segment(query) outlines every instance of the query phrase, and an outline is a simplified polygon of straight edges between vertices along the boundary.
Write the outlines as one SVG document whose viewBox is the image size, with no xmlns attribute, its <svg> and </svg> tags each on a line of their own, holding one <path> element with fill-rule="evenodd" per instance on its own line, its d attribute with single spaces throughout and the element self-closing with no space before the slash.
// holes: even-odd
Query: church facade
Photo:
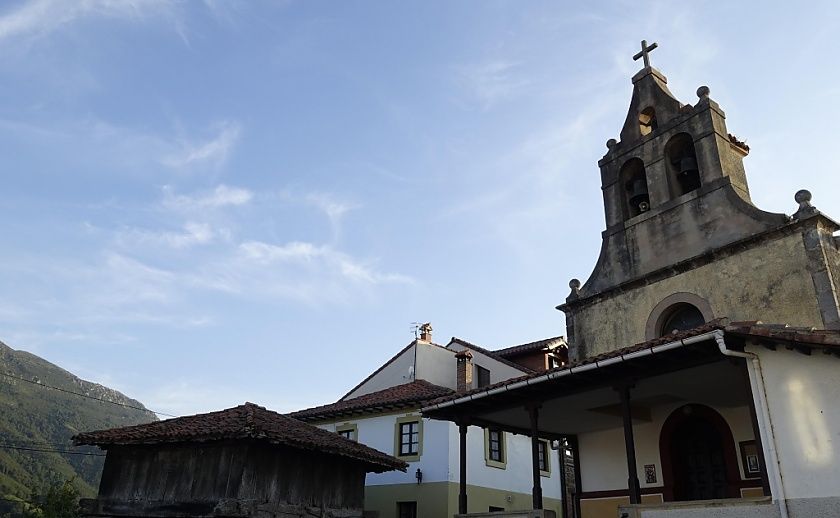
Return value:
<svg viewBox="0 0 840 518">
<path fill-rule="evenodd" d="M 840 306 L 837 301 L 840 270 L 840 225 L 813 207 L 809 191 L 797 191 L 793 216 L 762 211 L 751 202 L 743 160 L 750 148 L 727 130 L 724 112 L 705 87 L 699 87 L 695 104 L 683 104 L 668 90 L 666 77 L 647 62 L 648 47 L 642 42 L 645 67 L 633 77 L 633 94 L 619 140 L 609 139 L 605 156 L 599 161 L 606 223 L 600 256 L 587 282 L 570 281 L 571 293 L 558 308 L 566 314 L 570 364 L 542 373 L 435 401 L 423 409 L 424 416 L 466 424 L 478 422 L 532 437 L 533 453 L 539 439 L 557 440 L 571 448 L 576 492 L 561 508 L 563 518 L 649 518 L 707 516 L 760 517 L 840 517 L 840 445 L 836 439 L 840 423 Z M 534 509 L 542 514 L 541 482 L 535 475 L 532 492 Z M 462 501 L 470 500 L 463 482 Z"/>
</svg>

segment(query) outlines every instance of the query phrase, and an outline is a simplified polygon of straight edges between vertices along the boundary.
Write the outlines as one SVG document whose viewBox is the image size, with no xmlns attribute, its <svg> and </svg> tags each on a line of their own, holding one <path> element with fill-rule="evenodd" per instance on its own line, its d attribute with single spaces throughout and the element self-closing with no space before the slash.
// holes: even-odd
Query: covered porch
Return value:
<svg viewBox="0 0 840 518">
<path fill-rule="evenodd" d="M 463 446 L 467 426 L 474 425 L 532 437 L 533 487 L 533 510 L 542 510 L 542 487 L 537 465 L 539 439 L 555 441 L 571 453 L 560 458 L 574 475 L 562 513 L 563 518 L 674 517 L 715 506 L 719 516 L 774 516 L 770 478 L 765 467 L 768 439 L 766 413 L 750 353 L 744 353 L 744 340 L 711 324 L 694 330 L 622 349 L 564 368 L 475 391 L 423 409 L 424 416 L 458 422 Z M 466 516 L 468 494 L 465 449 L 460 448 L 460 512 Z M 494 516 L 515 516 L 501 513 Z"/>
</svg>

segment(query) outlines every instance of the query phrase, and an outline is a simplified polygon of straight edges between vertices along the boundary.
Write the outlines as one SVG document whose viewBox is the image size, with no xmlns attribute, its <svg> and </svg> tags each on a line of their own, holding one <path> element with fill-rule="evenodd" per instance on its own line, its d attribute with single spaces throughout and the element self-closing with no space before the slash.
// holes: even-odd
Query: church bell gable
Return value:
<svg viewBox="0 0 840 518">
<path fill-rule="evenodd" d="M 633 90 L 625 122 L 620 131 L 620 140 L 608 139 L 606 155 L 599 161 L 606 224 L 599 258 L 589 278 L 583 283 L 574 278 L 570 283 L 571 292 L 560 308 L 566 315 L 571 360 L 602 352 L 615 344 L 644 341 L 660 334 L 663 323 L 675 315 L 673 306 L 663 303 L 673 297 L 706 320 L 722 317 L 744 320 L 761 319 L 800 325 L 840 326 L 838 303 L 817 301 L 813 287 L 835 297 L 835 281 L 821 281 L 827 263 L 802 247 L 806 218 L 762 211 L 751 202 L 743 161 L 750 147 L 728 132 L 724 111 L 712 98 L 710 88 L 701 85 L 693 104 L 682 104 L 668 88 L 666 76 L 649 64 L 648 52 L 657 46 L 642 43 L 645 66 L 632 78 Z M 822 219 L 826 255 L 840 276 L 840 240 L 830 236 L 838 227 L 828 219 Z M 802 302 L 796 305 L 779 303 L 781 292 Z"/>
</svg>

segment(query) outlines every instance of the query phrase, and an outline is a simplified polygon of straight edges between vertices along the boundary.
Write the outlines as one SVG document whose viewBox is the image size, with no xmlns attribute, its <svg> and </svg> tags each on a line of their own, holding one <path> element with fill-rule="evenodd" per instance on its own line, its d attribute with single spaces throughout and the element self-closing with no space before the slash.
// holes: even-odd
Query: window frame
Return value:
<svg viewBox="0 0 840 518">
<path fill-rule="evenodd" d="M 491 379 L 491 375 L 490 370 L 486 368 L 479 365 L 475 364 L 475 370 L 476 388 L 483 388 L 492 384 Z M 483 376 L 486 376 L 486 383 L 482 383 Z"/>
<path fill-rule="evenodd" d="M 354 423 L 346 423 L 341 425 L 337 425 L 335 432 L 340 435 L 346 438 L 355 442 L 358 442 L 358 426 Z"/>
<path fill-rule="evenodd" d="M 395 426 L 394 449 L 394 456 L 408 462 L 418 461 L 422 454 L 423 442 L 423 418 L 419 415 L 407 415 L 396 419 Z M 411 450 L 407 453 L 402 453 L 403 449 L 402 450 L 403 426 L 412 424 L 416 424 L 416 430 L 408 433 L 417 433 L 417 438 L 416 451 Z M 413 442 L 409 435 L 409 446 Z"/>
<path fill-rule="evenodd" d="M 541 452 L 542 454 L 542 460 L 545 464 L 539 466 L 540 475 L 546 477 L 551 477 L 551 457 L 550 455 L 551 449 L 549 441 L 540 439 L 538 442 L 538 450 L 543 450 L 538 452 L 538 459 Z"/>
<path fill-rule="evenodd" d="M 485 463 L 487 466 L 501 469 L 506 469 L 507 461 L 507 456 L 506 433 L 502 430 L 484 428 L 484 445 Z M 500 460 L 492 459 L 491 447 L 492 443 L 497 441 L 492 440 L 493 434 L 498 434 L 498 438 L 499 454 Z"/>
</svg>

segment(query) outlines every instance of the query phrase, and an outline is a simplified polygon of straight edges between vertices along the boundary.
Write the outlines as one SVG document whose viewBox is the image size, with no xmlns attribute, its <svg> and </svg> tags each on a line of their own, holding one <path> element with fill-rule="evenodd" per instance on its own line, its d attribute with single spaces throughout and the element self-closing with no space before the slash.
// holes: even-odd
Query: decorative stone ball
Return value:
<svg viewBox="0 0 840 518">
<path fill-rule="evenodd" d="M 606 145 L 608 149 L 611 149 L 617 145 L 617 141 L 616 140 L 611 138 L 606 143 Z"/>
<path fill-rule="evenodd" d="M 579 289 L 581 286 L 581 281 L 576 278 L 574 278 L 570 280 L 569 285 L 570 288 L 575 291 Z"/>
<path fill-rule="evenodd" d="M 710 93 L 710 89 L 709 87 L 704 85 L 698 88 L 696 93 L 698 97 L 702 99 L 705 98 L 709 97 Z"/>
<path fill-rule="evenodd" d="M 807 190 L 803 189 L 796 192 L 794 198 L 797 203 L 801 204 L 805 203 L 806 204 L 811 202 L 812 196 L 811 192 Z"/>
</svg>

